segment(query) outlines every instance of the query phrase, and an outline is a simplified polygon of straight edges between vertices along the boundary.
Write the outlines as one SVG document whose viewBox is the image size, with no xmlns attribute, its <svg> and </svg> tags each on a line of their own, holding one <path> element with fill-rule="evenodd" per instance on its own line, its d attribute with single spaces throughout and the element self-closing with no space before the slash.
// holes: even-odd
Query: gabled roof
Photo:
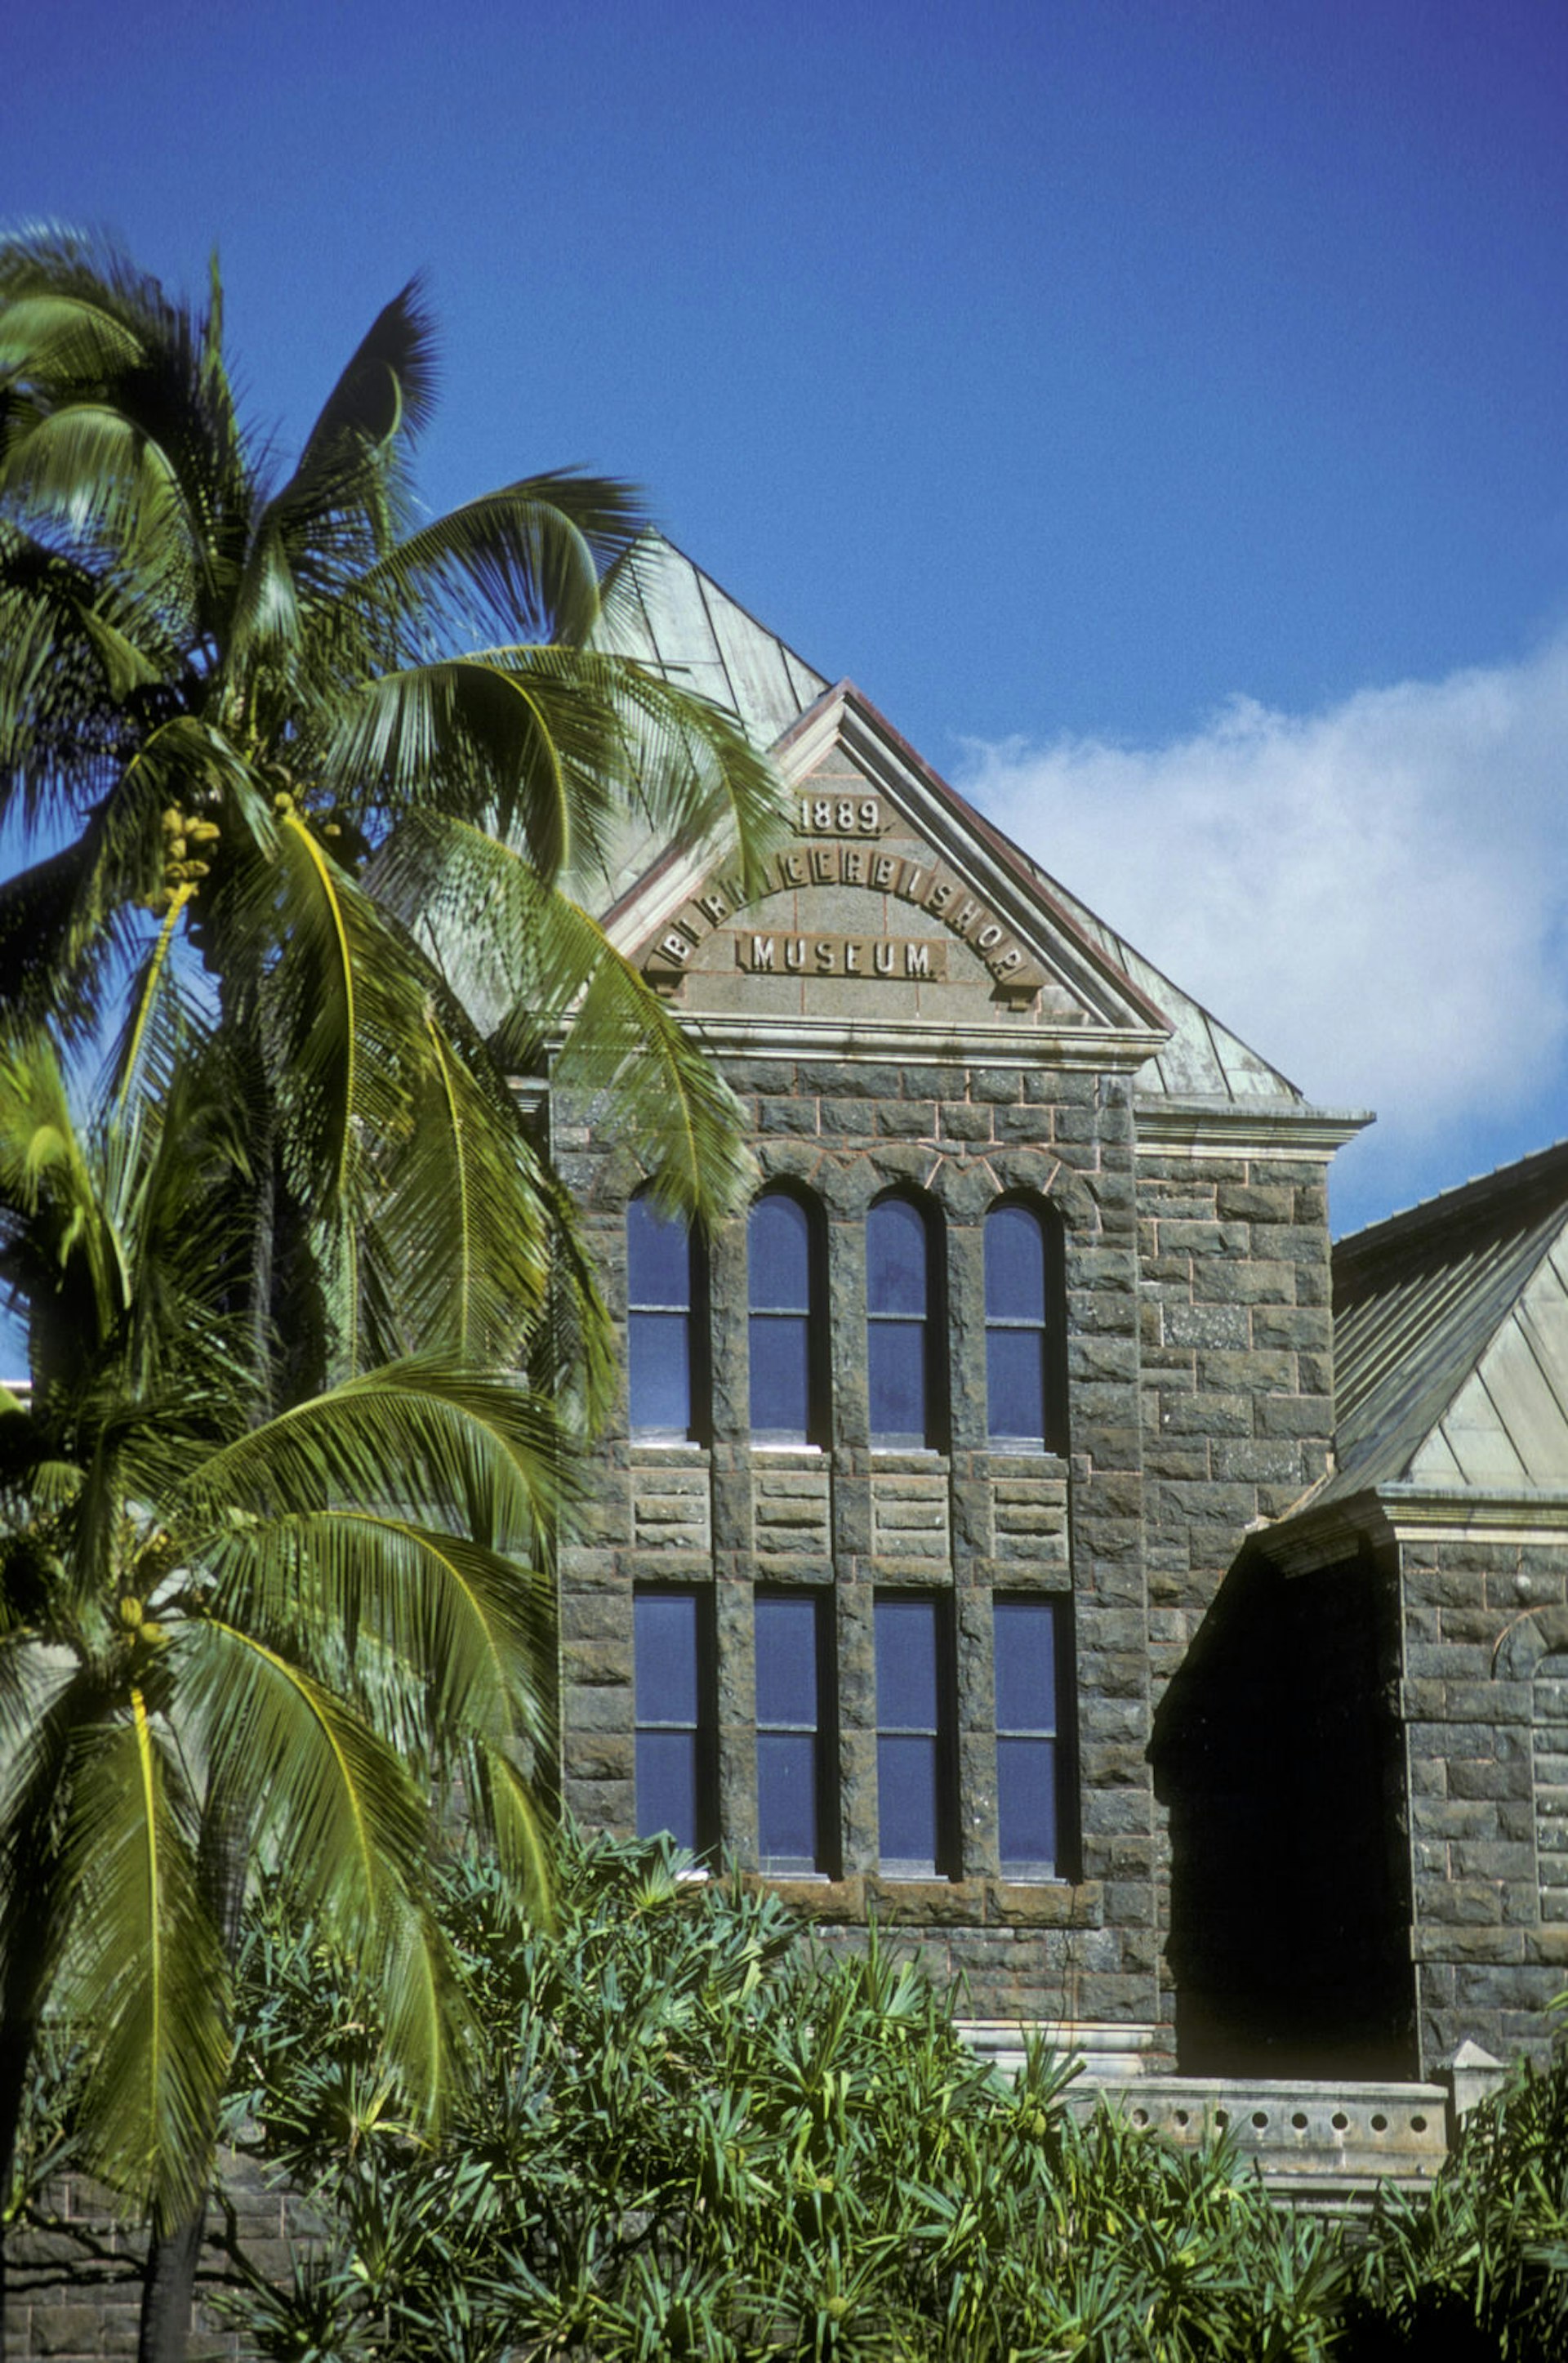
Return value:
<svg viewBox="0 0 1568 2363">
<path fill-rule="evenodd" d="M 1152 1038 L 1136 1081 L 1139 1104 L 1153 1115 L 1166 1103 L 1178 1103 L 1213 1122 L 1228 1108 L 1294 1119 L 1308 1107 L 1302 1092 L 1131 946 L 934 773 L 846 682 L 836 688 L 763 626 L 670 542 L 651 533 L 638 546 L 608 602 L 599 642 L 712 698 L 736 715 L 756 744 L 783 759 L 800 741 L 812 710 L 868 718 L 929 793 L 1055 918 L 1130 1009 L 1143 1011 L 1165 1038 Z M 624 846 L 610 884 L 616 912 L 638 902 L 666 849 L 646 833 Z M 1325 1119 L 1324 1144 L 1344 1138 L 1366 1118 Z"/>
<path fill-rule="evenodd" d="M 607 597 L 598 644 L 636 660 L 736 715 L 757 749 L 767 750 L 830 683 L 744 608 L 664 537 L 650 531 L 635 546 Z"/>
<path fill-rule="evenodd" d="M 1389 1484 L 1534 1495 L 1568 1487 L 1568 1141 L 1443 1193 L 1339 1242 L 1334 1251 L 1337 1469 L 1301 1507 L 1305 1509 Z"/>
</svg>

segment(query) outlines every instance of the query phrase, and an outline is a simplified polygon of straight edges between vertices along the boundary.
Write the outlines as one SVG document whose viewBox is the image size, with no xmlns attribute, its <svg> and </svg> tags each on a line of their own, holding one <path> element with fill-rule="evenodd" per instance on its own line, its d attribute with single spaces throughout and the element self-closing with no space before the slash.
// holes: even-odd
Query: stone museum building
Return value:
<svg viewBox="0 0 1568 2363">
<path fill-rule="evenodd" d="M 1459 1191 L 1330 1250 L 1329 1160 L 1368 1117 L 1317 1105 L 970 808 L 851 684 L 820 676 L 668 545 L 657 544 L 618 646 L 736 711 L 789 786 L 793 827 L 749 897 L 723 857 L 632 849 L 615 882 L 610 931 L 715 1059 L 745 1110 L 758 1177 L 751 1205 L 707 1237 L 660 1217 L 633 1157 L 580 1106 L 547 1105 L 553 1141 L 626 1329 L 625 1396 L 560 1569 L 563 1791 L 582 1820 L 620 1832 L 670 1830 L 697 1858 L 766 1879 L 831 1940 L 854 1942 L 874 1920 L 958 1979 L 975 2021 L 1047 2024 L 1107 2070 L 1429 2077 L 1467 2038 L 1499 2055 L 1545 2040 L 1542 2007 L 1568 1976 L 1568 1150 Z"/>
</svg>

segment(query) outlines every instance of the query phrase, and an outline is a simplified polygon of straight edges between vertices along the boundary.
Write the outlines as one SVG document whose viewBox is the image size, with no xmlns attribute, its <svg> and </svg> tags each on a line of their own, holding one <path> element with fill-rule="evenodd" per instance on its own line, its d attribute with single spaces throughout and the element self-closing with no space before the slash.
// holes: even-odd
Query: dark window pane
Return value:
<svg viewBox="0 0 1568 2363">
<path fill-rule="evenodd" d="M 696 1725 L 700 1718 L 699 1640 L 699 1603 L 694 1593 L 637 1593 L 635 1602 L 635 1715 L 638 1725 L 670 1724 Z"/>
<path fill-rule="evenodd" d="M 881 1729 L 934 1732 L 938 1722 L 937 1607 L 931 1599 L 891 1597 L 876 1602 L 877 1722 Z"/>
<path fill-rule="evenodd" d="M 627 1210 L 628 1304 L 634 1307 L 656 1307 L 687 1310 L 691 1303 L 691 1258 L 690 1232 L 682 1220 L 658 1215 L 650 1199 L 643 1195 L 631 1201 Z"/>
<path fill-rule="evenodd" d="M 668 1832 L 681 1847 L 694 1852 L 699 1848 L 698 1805 L 698 1735 L 694 1730 L 638 1730 L 635 1744 L 636 1827 L 639 1837 Z"/>
<path fill-rule="evenodd" d="M 788 1194 L 771 1193 L 759 1198 L 753 1206 L 748 1224 L 748 1272 L 750 1310 L 805 1313 L 810 1309 L 811 1240 L 806 1207 Z"/>
<path fill-rule="evenodd" d="M 628 1320 L 628 1378 L 630 1425 L 634 1431 L 688 1436 L 692 1421 L 690 1323 L 688 1313 L 633 1311 Z"/>
<path fill-rule="evenodd" d="M 758 1595 L 756 1601 L 756 1717 L 759 1725 L 786 1725 L 814 1730 L 818 1721 L 818 1606 L 814 1594 L 786 1596 Z"/>
<path fill-rule="evenodd" d="M 1045 1308 L 1045 1272 L 1043 1236 L 1039 1217 L 1025 1206 L 1001 1206 L 988 1214 L 985 1226 L 985 1270 L 987 1318 L 1043 1321 Z"/>
<path fill-rule="evenodd" d="M 923 1322 L 873 1319 L 867 1324 L 867 1376 L 870 1434 L 875 1442 L 922 1448 L 928 1442 L 925 1327 Z"/>
<path fill-rule="evenodd" d="M 998 1738 L 998 1803 L 1000 1858 L 1004 1866 L 1023 1865 L 1043 1869 L 1056 1864 L 1055 1745 L 1049 1740 Z"/>
<path fill-rule="evenodd" d="M 1043 1329 L 1029 1327 L 990 1327 L 987 1337 L 988 1418 L 989 1437 L 1043 1444 L 1045 1433 L 1044 1339 Z"/>
<path fill-rule="evenodd" d="M 1056 1728 L 1055 1604 L 1049 1600 L 998 1600 L 994 1610 L 996 1725 L 999 1732 L 1054 1734 Z"/>
<path fill-rule="evenodd" d="M 808 1441 L 810 1418 L 810 1331 L 807 1318 L 796 1315 L 754 1314 L 749 1326 L 750 1366 L 750 1425 L 754 1436 L 776 1441 Z"/>
<path fill-rule="evenodd" d="M 927 1305 L 928 1233 L 921 1210 L 906 1200 L 892 1199 L 873 1206 L 867 1219 L 867 1306 L 869 1313 L 924 1316 Z"/>
<path fill-rule="evenodd" d="M 937 1855 L 938 1809 L 937 1744 L 935 1738 L 885 1735 L 878 1739 L 879 1852 L 883 1864 L 902 1863 L 934 1868 Z"/>
<path fill-rule="evenodd" d="M 811 1869 L 816 1867 L 818 1827 L 816 1784 L 817 1741 L 814 1734 L 759 1732 L 757 1736 L 758 1828 L 760 1854 L 765 1863 Z"/>
</svg>

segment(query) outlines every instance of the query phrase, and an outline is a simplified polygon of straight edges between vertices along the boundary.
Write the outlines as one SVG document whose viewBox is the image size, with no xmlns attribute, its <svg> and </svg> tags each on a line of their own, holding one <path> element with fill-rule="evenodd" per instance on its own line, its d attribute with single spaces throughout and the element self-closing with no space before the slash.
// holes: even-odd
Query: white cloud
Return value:
<svg viewBox="0 0 1568 2363">
<path fill-rule="evenodd" d="M 1457 1129 L 1474 1135 L 1542 1097 L 1541 1139 L 1568 1128 L 1555 1103 L 1568 1045 L 1568 637 L 1521 663 L 1365 692 L 1320 715 L 1291 717 L 1239 697 L 1193 738 L 1147 749 L 1069 738 L 1046 746 L 968 742 L 961 779 L 966 792 L 1046 868 L 1320 1104 L 1376 1109 L 1379 1162 L 1411 1172 L 1428 1147 Z M 1421 1178 L 1422 1189 L 1463 1177 L 1463 1162 Z"/>
</svg>

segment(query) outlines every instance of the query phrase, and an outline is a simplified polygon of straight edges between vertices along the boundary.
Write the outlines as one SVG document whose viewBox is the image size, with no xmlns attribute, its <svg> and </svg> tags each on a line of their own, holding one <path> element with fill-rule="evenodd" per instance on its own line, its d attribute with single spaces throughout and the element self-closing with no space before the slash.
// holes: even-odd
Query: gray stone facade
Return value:
<svg viewBox="0 0 1568 2363">
<path fill-rule="evenodd" d="M 874 1915 L 966 1981 L 975 2019 L 1063 2022 L 1104 2054 L 1222 2074 L 1432 2075 L 1468 2039 L 1500 2056 L 1549 2039 L 1542 2007 L 1568 1975 L 1568 1151 L 1552 1151 L 1330 1251 L 1326 1169 L 1364 1118 L 1322 1111 L 952 793 L 847 682 L 832 689 L 674 550 L 654 552 L 625 650 L 724 696 L 773 755 L 793 800 L 793 829 L 747 889 L 717 855 L 632 846 L 615 878 L 610 931 L 708 1048 L 742 1102 L 761 1186 L 786 1179 L 811 1195 L 825 1228 L 830 1418 L 812 1450 L 757 1447 L 749 1436 L 745 1213 L 704 1244 L 707 1398 L 698 1442 L 607 1438 L 587 1521 L 562 1554 L 564 1789 L 583 1817 L 625 1831 L 637 1825 L 634 1605 L 638 1585 L 684 1583 L 712 1604 L 711 1812 L 719 1851 L 759 1877 L 754 1601 L 784 1586 L 833 1603 L 832 1874 L 785 1884 L 832 1941 L 854 1942 Z M 879 1862 L 875 1601 L 904 1589 L 943 1602 L 951 1622 L 956 1849 L 943 1880 L 896 1878 Z M 1060 1222 L 1067 1423 L 1060 1451 L 999 1452 L 988 1438 L 982 1246 L 987 1210 L 1022 1193 Z M 867 1213 L 886 1190 L 915 1192 L 937 1221 L 951 1419 L 933 1450 L 874 1450 L 867 1414 Z M 1051 1879 L 1004 1877 L 999 1843 L 994 1600 L 1055 1600 L 1070 1661 L 1059 1850 Z M 645 1177 L 585 1112 L 555 1104 L 552 1138 L 595 1240 L 612 1302 L 624 1307 L 626 1207 Z"/>
<path fill-rule="evenodd" d="M 1176 2058 L 1176 1998 L 1163 1940 L 1171 1917 L 1171 1847 L 1150 1747 L 1155 1714 L 1251 1525 L 1282 1512 L 1324 1472 L 1332 1425 L 1325 1163 L 1352 1125 L 1325 1118 L 1041 879 L 931 776 L 850 690 L 822 699 L 778 749 L 799 821 L 749 901 L 718 860 L 635 880 L 611 918 L 623 942 L 712 1049 L 743 1107 L 761 1186 L 786 1179 L 810 1193 L 824 1216 L 831 1430 L 820 1448 L 755 1446 L 750 1435 L 745 1211 L 704 1242 L 707 1401 L 698 1442 L 639 1441 L 624 1418 L 600 1452 L 591 1507 L 561 1556 L 564 1795 L 582 1819 L 624 1832 L 637 1826 L 633 1606 L 639 1584 L 699 1586 L 712 1602 L 717 1850 L 758 1875 L 753 1602 L 758 1586 L 816 1588 L 832 1596 L 834 1681 L 834 1875 L 776 1882 L 832 1941 L 853 1941 L 873 1917 L 964 1982 L 972 2014 L 1114 2031 L 1153 2060 Z M 906 1586 L 951 1604 L 958 1858 L 944 1879 L 892 1878 L 879 1865 L 874 1600 Z M 1072 1659 L 1059 1858 L 1051 1880 L 1004 1878 L 999 1850 L 992 1604 L 998 1595 L 1059 1599 Z M 1021 1193 L 1061 1223 L 1067 1450 L 999 1451 L 988 1440 L 983 1238 L 988 1211 Z M 920 1193 L 940 1236 L 948 1417 L 940 1450 L 874 1450 L 867 1408 L 866 1217 L 888 1189 Z M 611 1304 L 626 1309 L 626 1208 L 645 1177 L 584 1111 L 555 1104 L 552 1144 L 598 1254 Z M 1195 1091 L 1160 1088 L 1183 1064 Z"/>
</svg>

